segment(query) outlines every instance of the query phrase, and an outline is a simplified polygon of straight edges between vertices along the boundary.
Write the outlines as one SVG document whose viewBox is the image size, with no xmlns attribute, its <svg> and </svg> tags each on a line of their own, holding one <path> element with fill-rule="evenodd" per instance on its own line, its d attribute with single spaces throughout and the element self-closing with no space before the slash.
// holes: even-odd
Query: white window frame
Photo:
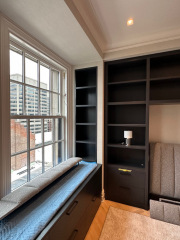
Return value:
<svg viewBox="0 0 180 240">
<path fill-rule="evenodd" d="M 67 73 L 66 75 L 67 79 L 67 92 L 64 97 L 64 101 L 66 101 L 67 106 L 66 115 L 64 119 L 65 148 L 66 159 L 73 156 L 73 130 L 71 126 L 73 126 L 73 89 L 73 85 L 71 80 L 72 76 L 72 66 L 65 61 L 41 43 L 35 39 L 30 35 L 16 25 L 0 13 L 0 48 L 1 52 L 0 65 L 0 198 L 8 194 L 11 190 L 11 177 L 10 179 L 11 171 L 11 159 L 10 136 L 10 93 L 9 68 L 9 41 L 10 43 L 9 34 L 11 33 L 21 39 L 28 44 L 42 53 L 43 62 L 47 59 L 43 58 L 45 56 L 46 56 L 59 64 L 66 69 Z"/>
</svg>

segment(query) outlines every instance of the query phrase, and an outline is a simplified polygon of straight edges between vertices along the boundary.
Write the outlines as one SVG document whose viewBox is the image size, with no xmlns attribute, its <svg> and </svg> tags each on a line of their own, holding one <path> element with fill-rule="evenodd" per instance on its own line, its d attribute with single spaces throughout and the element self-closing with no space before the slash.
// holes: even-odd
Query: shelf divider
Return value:
<svg viewBox="0 0 180 240">
<path fill-rule="evenodd" d="M 113 82 L 108 82 L 108 85 L 115 85 L 126 84 L 137 83 L 146 82 L 146 79 L 141 79 L 139 80 L 129 80 L 125 81 Z"/>
<path fill-rule="evenodd" d="M 127 101 L 125 102 L 108 102 L 108 105 L 135 105 L 142 104 L 146 104 L 146 101 Z"/>
<path fill-rule="evenodd" d="M 112 126 L 117 127 L 115 126 L 124 127 L 146 127 L 146 124 L 109 124 L 106 126 Z"/>
<path fill-rule="evenodd" d="M 146 146 L 134 145 L 127 146 L 122 144 L 109 144 L 106 146 L 111 147 L 122 148 L 131 149 L 146 150 Z"/>
</svg>

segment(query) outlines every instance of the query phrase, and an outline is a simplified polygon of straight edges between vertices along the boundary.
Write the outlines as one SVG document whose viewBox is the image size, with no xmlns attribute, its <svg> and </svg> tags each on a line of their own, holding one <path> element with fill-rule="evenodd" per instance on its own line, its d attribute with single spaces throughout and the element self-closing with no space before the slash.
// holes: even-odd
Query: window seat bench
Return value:
<svg viewBox="0 0 180 240">
<path fill-rule="evenodd" d="M 73 167 L 64 174 L 34 196 L 20 207 L 0 221 L 0 240 L 22 240 L 39 239 L 54 240 L 59 239 L 63 240 L 70 239 L 84 239 L 85 235 L 96 212 L 100 204 L 101 180 L 101 166 L 94 163 L 89 163 L 82 161 L 79 164 Z"/>
</svg>

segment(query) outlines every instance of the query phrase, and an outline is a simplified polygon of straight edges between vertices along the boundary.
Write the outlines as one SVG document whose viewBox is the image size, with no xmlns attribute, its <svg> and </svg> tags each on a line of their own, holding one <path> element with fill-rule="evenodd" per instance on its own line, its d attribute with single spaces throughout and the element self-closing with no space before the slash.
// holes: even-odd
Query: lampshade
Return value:
<svg viewBox="0 0 180 240">
<path fill-rule="evenodd" d="M 133 135 L 132 131 L 124 131 L 124 138 L 127 138 L 128 139 L 133 137 Z"/>
</svg>

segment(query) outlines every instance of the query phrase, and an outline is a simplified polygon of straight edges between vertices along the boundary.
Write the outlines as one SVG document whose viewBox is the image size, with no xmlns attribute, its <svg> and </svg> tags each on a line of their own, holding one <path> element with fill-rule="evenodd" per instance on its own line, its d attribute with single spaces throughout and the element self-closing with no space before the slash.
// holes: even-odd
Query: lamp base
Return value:
<svg viewBox="0 0 180 240">
<path fill-rule="evenodd" d="M 131 145 L 131 139 L 130 138 L 126 138 L 125 141 L 125 145 L 127 146 Z"/>
</svg>

